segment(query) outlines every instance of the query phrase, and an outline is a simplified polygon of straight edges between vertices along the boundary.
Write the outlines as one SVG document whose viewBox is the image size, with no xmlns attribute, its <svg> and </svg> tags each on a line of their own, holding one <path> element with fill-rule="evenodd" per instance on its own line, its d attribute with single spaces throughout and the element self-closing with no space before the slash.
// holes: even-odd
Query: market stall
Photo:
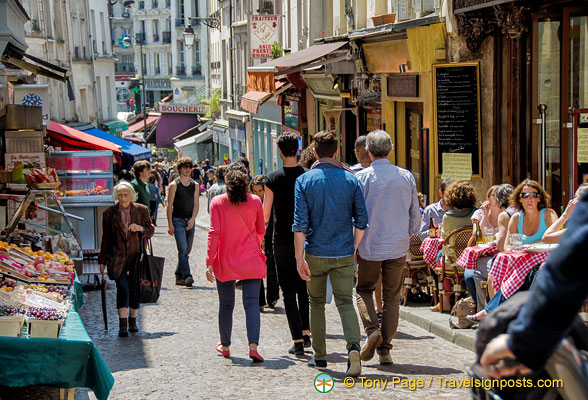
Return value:
<svg viewBox="0 0 588 400">
<path fill-rule="evenodd" d="M 150 160 L 151 156 L 151 150 L 115 136 L 93 127 L 92 129 L 86 130 L 84 132 L 113 143 L 119 147 L 122 152 L 122 161 L 121 168 L 124 169 L 130 170 L 135 162 L 142 160 Z"/>
</svg>

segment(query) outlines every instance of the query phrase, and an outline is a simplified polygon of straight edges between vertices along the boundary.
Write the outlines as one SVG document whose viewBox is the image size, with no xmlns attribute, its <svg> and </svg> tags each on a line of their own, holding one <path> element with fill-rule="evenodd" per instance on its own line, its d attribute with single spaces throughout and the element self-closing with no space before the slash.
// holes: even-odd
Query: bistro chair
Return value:
<svg viewBox="0 0 588 400">
<path fill-rule="evenodd" d="M 472 226 L 466 226 L 453 231 L 445 238 L 443 249 L 443 255 L 440 260 L 442 265 L 434 270 L 439 277 L 439 290 L 440 298 L 439 309 L 443 311 L 443 297 L 448 297 L 454 295 L 456 303 L 462 293 L 466 292 L 464 282 L 464 272 L 463 268 L 457 265 L 456 261 L 464 250 L 469 245 L 472 234 Z M 450 285 L 451 290 L 445 290 L 445 284 L 446 280 Z"/>
<path fill-rule="evenodd" d="M 418 234 L 410 236 L 409 252 L 407 256 L 404 271 L 403 287 L 401 293 L 402 304 L 406 305 L 409 293 L 414 289 L 417 289 L 427 293 L 433 297 L 436 304 L 437 301 L 437 292 L 435 282 L 431 274 L 430 269 L 423 259 L 423 253 L 420 248 L 422 242 Z"/>
</svg>

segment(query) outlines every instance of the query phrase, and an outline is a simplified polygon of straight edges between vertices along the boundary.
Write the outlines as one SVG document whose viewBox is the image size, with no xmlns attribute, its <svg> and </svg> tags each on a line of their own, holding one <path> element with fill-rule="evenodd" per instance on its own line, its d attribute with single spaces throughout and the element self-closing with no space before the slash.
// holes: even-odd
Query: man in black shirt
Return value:
<svg viewBox="0 0 588 400">
<path fill-rule="evenodd" d="M 304 355 L 304 347 L 310 347 L 309 300 L 305 281 L 301 279 L 297 271 L 294 247 L 294 236 L 292 229 L 294 214 L 294 192 L 296 179 L 307 170 L 297 164 L 296 155 L 298 151 L 298 136 L 292 133 L 284 133 L 278 139 L 277 144 L 283 164 L 283 168 L 272 172 L 267 176 L 264 204 L 264 216 L 267 225 L 269 221 L 273 204 L 274 210 L 274 226 L 273 247 L 279 285 L 282 289 L 285 308 L 290 330 L 294 344 L 289 353 L 299 355 Z"/>
</svg>

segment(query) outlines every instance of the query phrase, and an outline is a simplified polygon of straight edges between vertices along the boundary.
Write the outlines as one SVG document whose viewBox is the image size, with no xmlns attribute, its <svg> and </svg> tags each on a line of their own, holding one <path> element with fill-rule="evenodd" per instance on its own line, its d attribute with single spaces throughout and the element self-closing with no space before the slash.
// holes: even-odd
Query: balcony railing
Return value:
<svg viewBox="0 0 588 400">
<path fill-rule="evenodd" d="M 177 66 L 176 69 L 176 75 L 181 76 L 185 76 L 186 74 L 186 67 L 184 66 Z"/>
<path fill-rule="evenodd" d="M 162 42 L 165 43 L 171 43 L 171 32 L 165 31 L 163 32 L 162 33 Z"/>
<path fill-rule="evenodd" d="M 153 42 L 159 42 L 159 38 L 160 39 L 158 34 L 153 34 Z"/>
<path fill-rule="evenodd" d="M 183 27 L 185 26 L 185 22 L 184 18 L 176 18 L 175 22 L 175 26 L 178 27 Z"/>
<path fill-rule="evenodd" d="M 193 66 L 192 69 L 192 75 L 195 76 L 201 76 L 202 74 L 202 70 L 201 66 Z"/>
<path fill-rule="evenodd" d="M 118 62 L 120 63 L 115 63 L 115 73 L 133 73 L 135 72 L 135 68 L 134 63 L 122 63 Z"/>
</svg>

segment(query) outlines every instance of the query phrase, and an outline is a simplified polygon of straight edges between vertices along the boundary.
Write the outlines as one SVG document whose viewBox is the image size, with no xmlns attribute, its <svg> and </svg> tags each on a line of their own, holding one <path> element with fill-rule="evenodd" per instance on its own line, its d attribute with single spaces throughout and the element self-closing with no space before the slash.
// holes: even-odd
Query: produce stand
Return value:
<svg viewBox="0 0 588 400">
<path fill-rule="evenodd" d="M 0 375 L 3 379 L 2 384 L 14 387 L 22 387 L 34 385 L 45 385 L 68 389 L 79 387 L 86 387 L 92 390 L 98 399 L 107 399 L 114 384 L 114 379 L 107 366 L 88 334 L 77 311 L 82 306 L 81 283 L 76 279 L 72 287 L 70 299 L 72 306 L 61 328 L 58 338 L 32 338 L 27 335 L 25 326 L 22 331 L 20 337 L 0 337 Z"/>
</svg>

